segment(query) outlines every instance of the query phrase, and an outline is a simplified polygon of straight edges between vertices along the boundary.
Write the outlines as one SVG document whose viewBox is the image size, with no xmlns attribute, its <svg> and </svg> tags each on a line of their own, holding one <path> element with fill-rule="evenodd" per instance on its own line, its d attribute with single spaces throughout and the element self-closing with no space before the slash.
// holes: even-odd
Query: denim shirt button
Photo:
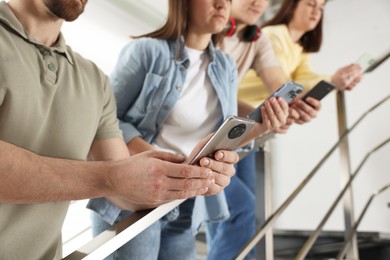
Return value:
<svg viewBox="0 0 390 260">
<path fill-rule="evenodd" d="M 170 108 L 169 107 L 168 105 L 164 105 L 163 108 L 164 111 L 166 111 Z"/>
<path fill-rule="evenodd" d="M 177 91 L 181 91 L 182 88 L 180 88 L 182 87 L 177 85 L 176 88 Z"/>
</svg>

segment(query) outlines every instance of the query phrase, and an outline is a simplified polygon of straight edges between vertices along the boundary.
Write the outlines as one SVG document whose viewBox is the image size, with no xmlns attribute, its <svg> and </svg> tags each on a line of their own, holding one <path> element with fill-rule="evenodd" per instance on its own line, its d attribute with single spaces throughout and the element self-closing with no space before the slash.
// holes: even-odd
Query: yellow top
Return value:
<svg viewBox="0 0 390 260">
<path fill-rule="evenodd" d="M 292 41 L 287 28 L 286 25 L 277 25 L 275 26 L 269 26 L 262 28 L 261 32 L 267 35 L 272 44 L 275 53 L 284 72 L 289 79 L 302 85 L 305 89 L 309 89 L 319 82 L 321 80 L 326 80 L 330 81 L 330 75 L 322 75 L 318 74 L 311 69 L 310 60 L 310 53 L 303 53 L 303 48 L 298 44 Z M 265 97 L 255 94 L 259 93 L 259 89 L 266 89 L 263 83 L 256 75 L 254 71 L 249 71 L 245 77 L 240 83 L 239 90 L 239 97 L 241 100 L 250 101 L 257 99 L 257 103 Z"/>
</svg>

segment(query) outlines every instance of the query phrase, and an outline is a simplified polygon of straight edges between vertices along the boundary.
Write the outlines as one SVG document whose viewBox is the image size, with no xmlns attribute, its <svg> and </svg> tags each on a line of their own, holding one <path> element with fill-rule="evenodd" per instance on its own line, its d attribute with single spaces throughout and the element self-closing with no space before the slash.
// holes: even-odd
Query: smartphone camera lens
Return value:
<svg viewBox="0 0 390 260">
<path fill-rule="evenodd" d="M 244 124 L 241 124 L 237 125 L 230 130 L 228 134 L 228 138 L 230 139 L 234 139 L 239 137 L 244 133 L 246 129 L 246 125 Z"/>
<path fill-rule="evenodd" d="M 294 99 L 296 97 L 296 93 L 294 91 L 290 91 L 288 94 L 291 99 Z"/>
</svg>

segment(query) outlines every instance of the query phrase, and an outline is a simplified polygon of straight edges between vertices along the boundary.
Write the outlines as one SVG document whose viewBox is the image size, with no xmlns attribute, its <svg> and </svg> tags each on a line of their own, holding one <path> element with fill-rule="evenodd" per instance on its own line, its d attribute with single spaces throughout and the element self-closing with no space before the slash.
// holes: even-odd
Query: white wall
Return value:
<svg viewBox="0 0 390 260">
<path fill-rule="evenodd" d="M 324 43 L 320 53 L 313 56 L 313 66 L 317 71 L 325 73 L 332 73 L 341 66 L 354 62 L 364 53 L 368 53 L 375 57 L 390 49 L 390 15 L 390 1 L 386 0 L 367 1 L 363 0 L 337 0 L 328 3 L 325 10 Z M 325 154 L 338 141 L 335 95 L 327 97 L 324 101 L 322 110 L 317 118 L 309 124 L 302 126 L 294 126 L 287 135 L 278 137 L 275 144 L 278 155 L 274 162 L 276 173 L 274 177 L 275 207 L 279 206 L 284 200 L 313 168 Z M 337 151 L 328 161 L 297 198 L 287 209 L 284 214 L 276 224 L 277 228 L 296 229 L 311 229 L 316 228 L 322 217 L 331 205 L 340 189 L 340 183 L 339 152 Z M 388 76 L 390 69 L 390 59 L 375 71 L 365 76 L 362 82 L 354 91 L 346 93 L 348 127 L 352 126 L 361 115 L 372 106 L 390 93 L 390 80 Z M 367 117 L 350 136 L 351 159 L 352 171 L 355 171 L 367 152 L 384 140 L 390 137 L 390 100 L 381 107 Z M 390 144 L 370 157 L 358 175 L 353 186 L 354 192 L 355 215 L 359 215 L 364 205 L 372 193 L 390 182 Z M 387 205 L 390 200 L 390 190 L 377 197 L 371 205 L 360 226 L 359 230 L 385 232 L 390 233 L 390 210 Z M 336 230 L 343 229 L 343 209 L 339 206 L 324 228 L 330 230 Z"/>
<path fill-rule="evenodd" d="M 365 51 L 376 57 L 390 47 L 390 15 L 390 0 L 338 0 L 329 2 L 325 11 L 325 40 L 321 53 L 313 56 L 313 65 L 319 72 L 331 73 L 341 66 L 356 61 Z M 128 36 L 141 34 L 152 30 L 157 27 L 156 19 L 152 21 L 136 19 L 140 14 L 129 14 L 129 10 L 113 4 L 119 1 L 95 0 L 89 2 L 85 13 L 77 21 L 65 25 L 63 31 L 69 45 L 86 57 L 94 61 L 108 74 L 113 70 L 120 49 L 129 41 Z M 276 156 L 274 156 L 275 173 L 274 178 L 275 208 L 279 205 L 311 170 L 337 140 L 336 104 L 334 96 L 328 96 L 323 103 L 323 108 L 318 117 L 312 123 L 302 126 L 294 126 L 287 135 L 278 137 L 275 142 L 274 149 Z M 339 155 L 337 151 L 312 181 L 289 207 L 280 220 L 276 223 L 276 227 L 290 229 L 314 229 L 340 189 Z M 366 75 L 363 81 L 354 91 L 346 93 L 348 122 L 349 127 L 371 106 L 390 93 L 390 80 L 387 74 L 390 70 L 389 60 L 373 73 Z M 389 120 L 390 102 L 387 102 L 361 124 L 351 136 L 350 141 L 352 161 L 352 169 L 355 170 L 360 161 L 368 150 L 390 136 L 390 124 Z M 359 214 L 371 193 L 390 182 L 389 163 L 390 146 L 387 146 L 371 157 L 357 177 L 354 187 L 356 214 Z M 377 231 L 390 233 L 390 209 L 386 206 L 390 199 L 389 190 L 374 201 L 361 225 L 360 230 Z M 328 230 L 343 229 L 343 210 L 339 207 L 326 226 Z M 166 14 L 166 1 L 146 1 L 156 9 Z M 161 22 L 166 18 L 161 14 Z"/>
<path fill-rule="evenodd" d="M 145 14 L 145 20 L 138 19 L 140 13 L 130 14 L 132 6 L 134 5 L 134 12 L 138 12 L 143 11 L 138 8 L 139 0 L 117 0 L 113 1 L 105 0 L 93 0 L 88 3 L 85 11 L 76 21 L 69 23 L 65 23 L 62 30 L 66 38 L 67 44 L 85 57 L 94 61 L 105 73 L 110 74 L 114 67 L 120 51 L 126 43 L 131 40 L 128 36 L 134 36 L 143 34 L 151 31 L 158 27 L 165 19 L 165 17 L 153 9 L 149 11 L 155 13 L 152 20 L 147 18 L 149 14 Z M 166 13 L 166 4 L 162 1 L 154 2 L 148 4 L 153 4 L 156 9 Z"/>
</svg>

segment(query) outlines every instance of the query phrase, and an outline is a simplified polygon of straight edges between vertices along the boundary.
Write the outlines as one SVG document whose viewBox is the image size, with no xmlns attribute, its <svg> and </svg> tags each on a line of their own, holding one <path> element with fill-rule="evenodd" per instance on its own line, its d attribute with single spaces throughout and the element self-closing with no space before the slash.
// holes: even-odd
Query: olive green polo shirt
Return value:
<svg viewBox="0 0 390 260">
<path fill-rule="evenodd" d="M 56 45 L 50 48 L 43 46 L 27 35 L 23 27 L 14 15 L 5 2 L 0 2 L 0 139 L 45 156 L 82 160 L 86 159 L 92 143 L 96 138 L 111 138 L 116 137 L 123 138 L 117 122 L 115 102 L 107 76 L 98 69 L 96 65 L 73 52 L 70 47 L 66 46 L 63 36 L 60 34 Z M 66 214 L 69 202 L 24 205 L 0 204 L 0 259 L 61 259 L 61 230 L 64 218 Z"/>
</svg>

